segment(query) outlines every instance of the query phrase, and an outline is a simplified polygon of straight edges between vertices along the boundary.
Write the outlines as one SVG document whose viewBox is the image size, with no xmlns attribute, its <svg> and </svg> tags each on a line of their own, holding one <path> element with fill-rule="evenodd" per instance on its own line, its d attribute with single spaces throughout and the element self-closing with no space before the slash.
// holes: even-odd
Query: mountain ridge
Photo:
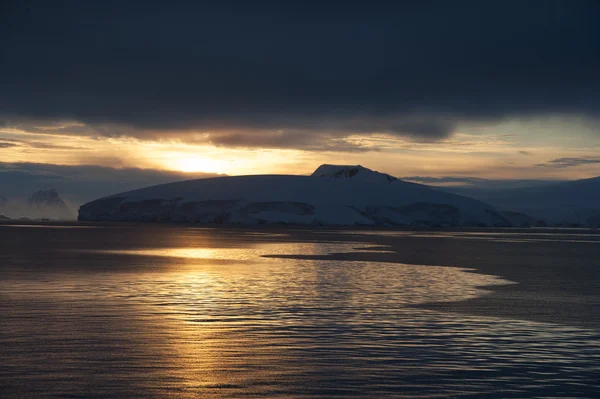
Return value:
<svg viewBox="0 0 600 399">
<path fill-rule="evenodd" d="M 480 201 L 436 190 L 427 186 L 403 181 L 358 165 L 329 165 L 325 164 L 316 169 L 312 176 L 284 175 L 259 175 L 218 177 L 207 179 L 190 180 L 149 187 L 106 197 L 83 205 L 79 210 L 79 220 L 89 221 L 100 220 L 206 222 L 250 224 L 271 223 L 333 225 L 380 225 L 401 226 L 416 225 L 449 226 L 469 225 L 476 226 L 510 226 L 509 222 L 491 206 Z"/>
<path fill-rule="evenodd" d="M 442 187 L 438 189 L 465 195 L 489 203 L 499 210 L 523 213 L 535 219 L 548 225 L 561 226 L 569 226 L 600 227 L 600 177 L 548 183 L 533 186 L 507 189 L 474 190 L 470 191 L 466 188 L 461 188 L 455 191 L 451 188 Z"/>
</svg>

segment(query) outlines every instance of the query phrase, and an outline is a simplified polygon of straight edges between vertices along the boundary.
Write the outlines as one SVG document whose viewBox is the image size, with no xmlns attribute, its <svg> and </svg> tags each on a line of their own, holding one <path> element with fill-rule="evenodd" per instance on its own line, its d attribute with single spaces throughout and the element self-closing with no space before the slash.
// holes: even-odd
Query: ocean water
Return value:
<svg viewBox="0 0 600 399">
<path fill-rule="evenodd" d="M 504 251 L 493 251 L 494 246 L 513 245 L 513 253 L 504 255 L 513 265 L 520 249 L 525 257 L 528 239 L 545 246 L 579 245 L 580 262 L 600 263 L 597 253 L 598 235 L 553 232 L 535 235 L 519 232 L 463 232 L 459 233 L 250 230 L 141 225 L 8 225 L 0 226 L 0 398 L 308 398 L 385 397 L 402 398 L 600 398 L 600 331 L 594 328 L 494 315 L 468 315 L 459 311 L 433 310 L 426 305 L 467 303 L 517 283 L 501 276 L 449 263 L 442 252 L 437 260 L 434 245 L 423 263 L 393 261 L 405 251 L 442 239 L 473 249 L 481 261 L 502 265 Z M 412 243 L 401 250 L 389 243 Z M 519 305 L 501 302 L 497 307 Z"/>
</svg>

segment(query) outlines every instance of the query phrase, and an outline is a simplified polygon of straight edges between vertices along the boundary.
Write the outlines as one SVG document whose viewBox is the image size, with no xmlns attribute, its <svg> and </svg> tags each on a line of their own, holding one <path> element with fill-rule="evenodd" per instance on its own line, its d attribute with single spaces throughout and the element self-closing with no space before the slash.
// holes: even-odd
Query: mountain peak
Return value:
<svg viewBox="0 0 600 399">
<path fill-rule="evenodd" d="M 47 190 L 40 190 L 36 192 L 28 199 L 29 211 L 36 218 L 68 219 L 72 219 L 73 215 L 64 201 L 58 194 L 55 189 L 51 189 Z"/>
<path fill-rule="evenodd" d="M 389 183 L 396 181 L 398 179 L 390 175 L 378 172 L 359 165 L 339 165 L 323 164 L 316 169 L 311 176 L 316 177 L 350 179 L 379 182 L 380 181 L 386 181 Z"/>
<path fill-rule="evenodd" d="M 42 205 L 44 206 L 51 205 L 64 204 L 64 201 L 60 197 L 55 189 L 51 189 L 47 190 L 40 190 L 34 193 L 28 200 L 28 204 L 31 206 L 38 206 Z"/>
</svg>

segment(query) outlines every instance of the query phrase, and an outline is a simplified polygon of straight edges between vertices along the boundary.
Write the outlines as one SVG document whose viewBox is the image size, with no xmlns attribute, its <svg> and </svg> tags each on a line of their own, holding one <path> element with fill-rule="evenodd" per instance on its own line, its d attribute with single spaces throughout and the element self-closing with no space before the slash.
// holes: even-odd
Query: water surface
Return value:
<svg viewBox="0 0 600 399">
<path fill-rule="evenodd" d="M 596 397 L 600 391 L 600 335 L 597 329 L 562 323 L 542 323 L 526 318 L 494 317 L 493 309 L 485 315 L 468 315 L 451 304 L 474 303 L 495 291 L 519 286 L 509 279 L 476 270 L 472 263 L 461 267 L 434 244 L 439 239 L 477 247 L 471 261 L 503 263 L 502 254 L 489 249 L 510 245 L 514 252 L 504 260 L 514 263 L 514 256 L 528 256 L 524 241 L 539 240 L 538 245 L 581 245 L 581 261 L 594 259 L 597 236 L 541 235 L 489 232 L 446 233 L 224 230 L 166 226 L 105 225 L 32 227 L 0 226 L 0 313 L 3 323 L 0 333 L 0 390 L 2 398 L 50 397 L 261 398 L 364 397 L 449 398 Z M 419 255 L 418 248 L 430 244 L 429 256 Z M 424 262 L 399 262 L 404 255 Z"/>
</svg>

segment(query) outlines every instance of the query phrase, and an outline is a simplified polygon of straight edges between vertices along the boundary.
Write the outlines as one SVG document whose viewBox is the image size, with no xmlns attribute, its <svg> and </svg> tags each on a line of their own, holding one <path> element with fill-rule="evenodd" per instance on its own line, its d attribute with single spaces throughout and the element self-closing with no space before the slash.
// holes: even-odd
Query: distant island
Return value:
<svg viewBox="0 0 600 399">
<path fill-rule="evenodd" d="M 384 173 L 377 172 L 359 165 L 325 165 L 319 166 L 311 176 L 287 175 L 266 175 L 230 176 L 184 181 L 159 185 L 117 194 L 90 202 L 80 207 L 78 221 L 183 222 L 199 223 L 346 226 L 425 227 L 600 227 L 600 178 L 588 179 L 517 189 L 496 190 L 480 193 L 473 192 L 473 198 L 451 192 L 447 189 L 404 181 Z"/>
<path fill-rule="evenodd" d="M 55 189 L 48 189 L 44 190 L 38 190 L 25 200 L 17 198 L 9 199 L 0 195 L 0 220 L 8 220 L 12 219 L 23 220 L 74 220 L 75 216 Z"/>
<path fill-rule="evenodd" d="M 387 174 L 377 172 L 361 166 L 331 165 L 322 165 L 310 176 L 286 175 L 262 175 L 223 177 L 185 181 L 155 186 L 114 195 L 85 204 L 79 210 L 79 221 L 121 221 L 268 224 L 344 226 L 354 225 L 375 226 L 418 226 L 441 227 L 464 226 L 511 226 L 510 221 L 499 213 L 493 206 L 477 200 L 439 190 L 428 186 L 403 181 Z"/>
</svg>

